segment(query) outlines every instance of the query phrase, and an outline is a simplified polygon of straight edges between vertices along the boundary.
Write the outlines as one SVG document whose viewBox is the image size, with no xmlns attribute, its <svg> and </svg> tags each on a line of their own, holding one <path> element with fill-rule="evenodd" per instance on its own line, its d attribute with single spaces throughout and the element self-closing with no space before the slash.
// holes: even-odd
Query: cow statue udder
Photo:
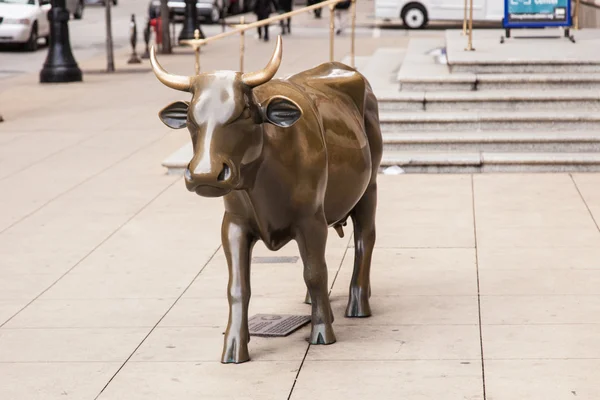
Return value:
<svg viewBox="0 0 600 400">
<path fill-rule="evenodd" d="M 168 87 L 193 94 L 190 102 L 176 101 L 159 112 L 160 120 L 173 129 L 188 127 L 195 152 L 183 175 L 187 189 L 204 197 L 223 197 L 225 209 L 221 232 L 222 244 L 229 268 L 228 298 L 229 304 L 229 319 L 224 339 L 222 363 L 241 363 L 249 360 L 248 308 L 250 297 L 250 268 L 252 247 L 260 239 L 272 251 L 278 250 L 292 240 L 296 240 L 304 267 L 304 279 L 308 290 L 307 299 L 312 305 L 310 344 L 330 344 L 336 341 L 332 325 L 334 319 L 328 295 L 328 281 L 325 251 L 329 227 L 334 227 L 340 235 L 348 217 L 352 219 L 354 228 L 355 256 L 346 317 L 370 317 L 370 265 L 376 236 L 375 223 L 377 196 L 377 176 L 382 155 L 382 137 L 380 131 L 377 100 L 367 80 L 354 69 L 338 62 L 329 62 L 284 79 L 273 79 L 281 63 L 282 43 L 278 36 L 275 52 L 264 70 L 246 73 L 220 71 L 188 77 L 170 74 L 157 62 L 154 47 L 151 52 L 151 64 L 156 77 Z"/>
</svg>

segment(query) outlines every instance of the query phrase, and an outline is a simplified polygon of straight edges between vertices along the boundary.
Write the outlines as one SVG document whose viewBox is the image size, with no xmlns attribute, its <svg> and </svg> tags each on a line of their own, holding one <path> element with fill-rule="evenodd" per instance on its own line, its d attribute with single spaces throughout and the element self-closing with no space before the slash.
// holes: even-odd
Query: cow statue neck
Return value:
<svg viewBox="0 0 600 400">
<path fill-rule="evenodd" d="M 193 146 L 193 156 L 185 170 L 184 178 L 187 189 L 204 197 L 223 197 L 225 210 L 221 231 L 222 244 L 229 268 L 228 298 L 229 316 L 221 362 L 226 363 L 241 363 L 249 360 L 248 308 L 250 297 L 250 265 L 253 246 L 260 239 L 274 252 L 294 239 L 297 243 L 304 267 L 304 279 L 308 290 L 305 302 L 312 304 L 310 344 L 330 344 L 336 341 L 332 325 L 334 318 L 328 296 L 328 278 L 325 252 L 329 227 L 334 227 L 341 237 L 348 217 L 353 221 L 355 249 L 354 269 L 349 289 L 346 317 L 370 317 L 370 266 L 376 236 L 375 221 L 377 198 L 377 176 L 382 155 L 382 138 L 379 125 L 378 104 L 368 81 L 354 69 L 339 62 L 328 62 L 284 79 L 273 79 L 282 60 L 282 40 L 279 36 L 272 58 L 264 69 L 248 73 L 220 71 L 188 77 L 169 74 L 157 61 L 154 47 L 150 55 L 153 70 L 158 79 L 168 87 L 193 94 L 191 100 L 172 103 L 159 112 L 160 120 L 173 129 L 188 128 Z"/>
</svg>

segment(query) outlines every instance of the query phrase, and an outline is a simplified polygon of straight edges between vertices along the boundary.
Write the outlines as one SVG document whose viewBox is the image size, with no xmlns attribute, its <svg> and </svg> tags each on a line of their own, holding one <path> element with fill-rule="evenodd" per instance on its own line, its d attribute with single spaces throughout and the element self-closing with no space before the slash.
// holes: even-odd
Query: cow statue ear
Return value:
<svg viewBox="0 0 600 400">
<path fill-rule="evenodd" d="M 287 98 L 282 96 L 275 96 L 271 98 L 263 108 L 263 114 L 264 120 L 279 127 L 285 128 L 293 126 L 298 121 L 302 115 L 302 110 L 299 105 Z"/>
<path fill-rule="evenodd" d="M 163 109 L 159 113 L 159 117 L 163 123 L 171 128 L 176 129 L 180 129 L 186 127 L 187 123 L 187 114 L 189 106 L 189 102 L 178 101 L 169 105 Z"/>
</svg>

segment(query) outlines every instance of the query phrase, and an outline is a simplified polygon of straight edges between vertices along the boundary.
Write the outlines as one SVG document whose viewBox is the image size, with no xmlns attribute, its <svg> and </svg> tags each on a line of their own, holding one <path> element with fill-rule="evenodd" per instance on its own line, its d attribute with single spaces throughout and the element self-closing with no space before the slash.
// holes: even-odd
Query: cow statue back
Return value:
<svg viewBox="0 0 600 400">
<path fill-rule="evenodd" d="M 160 120 L 173 129 L 187 128 L 190 132 L 194 153 L 183 175 L 187 189 L 204 197 L 223 197 L 225 209 L 221 231 L 223 247 L 229 270 L 228 296 L 229 318 L 221 361 L 225 363 L 241 363 L 249 360 L 248 308 L 250 297 L 250 268 L 252 247 L 261 239 L 270 250 L 277 251 L 292 240 L 296 240 L 304 266 L 304 278 L 308 292 L 306 301 L 312 305 L 310 344 L 330 344 L 336 341 L 332 325 L 334 319 L 328 296 L 328 281 L 325 251 L 329 227 L 333 227 L 341 237 L 348 217 L 352 219 L 354 230 L 355 258 L 346 313 L 347 317 L 370 317 L 370 266 L 376 235 L 377 176 L 382 154 L 382 144 L 377 101 L 367 80 L 353 68 L 337 62 L 328 62 L 284 79 L 273 79 L 281 62 L 282 42 L 279 36 L 274 54 L 265 69 L 247 73 L 220 71 L 188 77 L 169 74 L 157 61 L 154 47 L 151 52 L 151 64 L 156 77 L 169 88 L 191 93 L 191 100 L 172 103 L 159 112 Z"/>
</svg>

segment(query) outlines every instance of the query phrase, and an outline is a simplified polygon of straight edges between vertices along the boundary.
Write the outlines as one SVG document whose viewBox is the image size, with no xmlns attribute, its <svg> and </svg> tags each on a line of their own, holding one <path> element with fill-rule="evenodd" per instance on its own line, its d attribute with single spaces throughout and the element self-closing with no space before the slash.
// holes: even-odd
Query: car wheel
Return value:
<svg viewBox="0 0 600 400">
<path fill-rule="evenodd" d="M 405 26 L 410 29 L 421 29 L 427 24 L 428 18 L 426 9 L 420 4 L 416 3 L 411 3 L 404 7 L 402 12 L 401 17 Z"/>
<path fill-rule="evenodd" d="M 73 14 L 74 19 L 76 19 L 78 20 L 82 18 L 84 9 L 83 0 L 79 0 L 81 1 L 78 1 L 76 10 L 75 11 Z"/>
<path fill-rule="evenodd" d="M 28 42 L 26 43 L 26 47 L 27 51 L 36 51 L 38 48 L 38 30 L 37 23 L 34 23 L 30 35 Z"/>
</svg>

